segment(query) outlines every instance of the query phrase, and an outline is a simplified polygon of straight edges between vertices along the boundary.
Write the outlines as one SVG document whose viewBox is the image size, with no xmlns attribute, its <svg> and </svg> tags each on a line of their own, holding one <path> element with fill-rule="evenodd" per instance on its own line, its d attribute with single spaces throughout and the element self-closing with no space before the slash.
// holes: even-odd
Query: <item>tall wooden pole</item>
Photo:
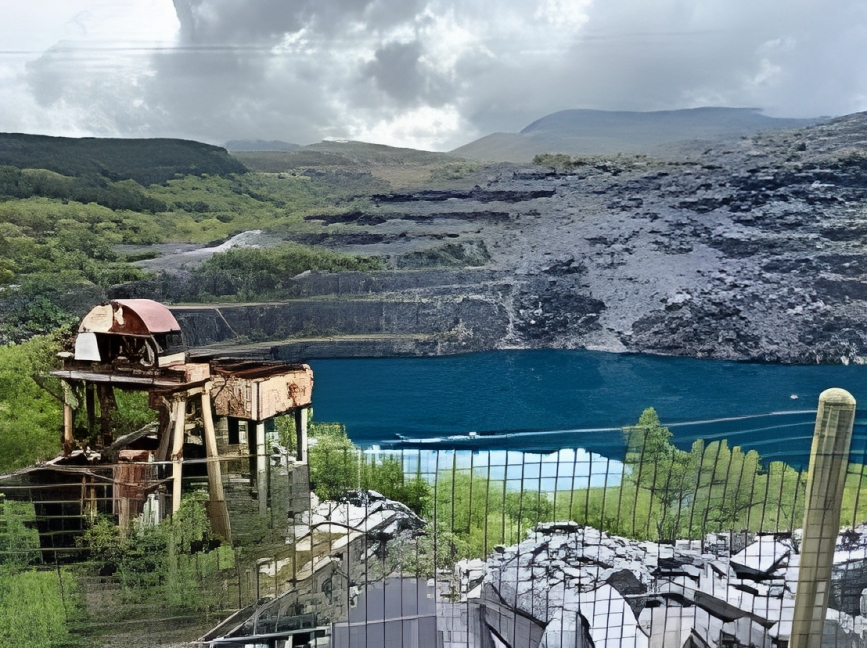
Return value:
<svg viewBox="0 0 867 648">
<path fill-rule="evenodd" d="M 296 434 L 296 462 L 306 462 L 308 449 L 308 420 L 307 409 L 303 408 L 296 408 L 294 411 L 294 418 Z"/>
<path fill-rule="evenodd" d="M 265 432 L 265 425 L 263 421 L 256 421 L 255 426 L 256 454 L 256 482 L 258 494 L 259 510 L 260 515 L 267 515 L 268 493 L 267 464 Z"/>
<path fill-rule="evenodd" d="M 73 431 L 74 409 L 77 404 L 75 396 L 71 385 L 63 380 L 62 385 L 64 399 L 63 408 L 63 427 L 62 446 L 64 454 L 68 456 L 74 445 Z"/>
<path fill-rule="evenodd" d="M 209 489 L 209 499 L 208 510 L 213 532 L 227 542 L 231 544 L 231 533 L 230 522 L 223 488 L 220 463 L 211 404 L 210 391 L 207 386 L 201 396 L 201 407 L 206 451 Z"/>
<path fill-rule="evenodd" d="M 855 414 L 856 401 L 846 390 L 834 388 L 824 391 L 819 398 L 819 404 L 811 452 L 809 473 L 807 486 L 799 571 L 789 648 L 820 648 L 827 609 L 831 575 L 836 542 L 840 527 L 841 507 Z"/>
<path fill-rule="evenodd" d="M 173 441 L 171 458 L 173 462 L 173 477 L 172 510 L 173 514 L 179 510 L 181 502 L 182 490 L 182 467 L 183 447 L 185 436 L 186 410 L 186 395 L 174 401 L 173 406 L 173 414 L 174 424 Z"/>
</svg>

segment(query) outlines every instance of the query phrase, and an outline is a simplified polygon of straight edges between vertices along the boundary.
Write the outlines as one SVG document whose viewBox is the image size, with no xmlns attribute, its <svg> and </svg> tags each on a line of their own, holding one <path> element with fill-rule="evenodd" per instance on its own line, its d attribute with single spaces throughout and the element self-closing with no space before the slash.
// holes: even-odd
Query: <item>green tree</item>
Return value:
<svg viewBox="0 0 867 648">
<path fill-rule="evenodd" d="M 363 457 L 361 469 L 361 482 L 362 488 L 379 492 L 384 496 L 404 504 L 419 516 L 427 515 L 431 502 L 431 488 L 427 481 L 419 474 L 409 476 L 405 473 L 403 464 L 400 458 L 395 456 L 385 456 L 379 461 Z"/>
<path fill-rule="evenodd" d="M 627 478 L 639 488 L 649 491 L 652 497 L 651 508 L 655 502 L 661 507 L 656 518 L 657 534 L 660 540 L 673 541 L 677 533 L 684 506 L 694 491 L 695 464 L 694 455 L 680 450 L 671 443 L 672 434 L 668 428 L 661 425 L 658 415 L 652 407 L 642 413 L 636 426 L 626 429 L 627 441 L 627 453 L 626 464 L 629 469 Z"/>
<path fill-rule="evenodd" d="M 49 375 L 49 371 L 56 367 L 58 344 L 53 337 L 41 336 L 20 344 L 14 344 L 0 347 L 0 472 L 29 465 L 56 455 L 60 449 L 62 418 L 62 408 L 60 400 L 61 388 L 58 380 Z"/>
<path fill-rule="evenodd" d="M 314 423 L 309 426 L 309 435 L 311 442 L 309 450 L 309 467 L 311 486 L 315 493 L 322 499 L 336 499 L 349 490 L 358 488 L 360 484 L 360 450 L 349 440 L 344 426 L 336 423 Z"/>
</svg>

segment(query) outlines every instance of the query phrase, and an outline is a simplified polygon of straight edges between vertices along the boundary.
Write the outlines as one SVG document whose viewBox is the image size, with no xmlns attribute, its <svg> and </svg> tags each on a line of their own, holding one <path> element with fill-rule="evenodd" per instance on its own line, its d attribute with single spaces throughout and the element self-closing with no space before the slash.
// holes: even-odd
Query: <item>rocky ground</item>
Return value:
<svg viewBox="0 0 867 648">
<path fill-rule="evenodd" d="M 406 345 L 380 345 L 382 355 L 404 352 L 426 354 L 497 348 L 582 348 L 787 363 L 861 363 L 867 360 L 867 336 L 862 325 L 867 304 L 867 282 L 862 262 L 867 226 L 867 112 L 802 129 L 772 132 L 738 140 L 685 144 L 665 160 L 642 157 L 597 158 L 564 170 L 498 164 L 487 169 L 487 177 L 472 189 L 421 191 L 374 196 L 365 211 L 314 215 L 322 230 L 297 235 L 295 239 L 339 250 L 387 256 L 394 270 L 365 277 L 298 276 L 288 297 L 310 297 L 308 304 L 294 303 L 299 324 L 272 331 L 247 329 L 251 341 L 346 335 L 426 335 Z M 376 310 L 347 328 L 322 311 L 323 299 L 352 313 L 359 309 Z M 229 340 L 233 335 L 206 332 L 211 324 L 187 320 L 191 337 L 197 344 Z M 353 355 L 350 344 L 341 350 L 325 344 L 308 352 L 314 355 Z M 224 311 L 210 319 L 233 323 Z M 234 314 L 242 330 L 249 314 Z"/>
<path fill-rule="evenodd" d="M 471 608 L 484 606 L 487 625 L 505 636 L 521 635 L 520 617 L 534 619 L 537 628 L 529 627 L 539 646 L 618 646 L 778 646 L 790 640 L 800 557 L 798 550 L 800 532 L 773 535 L 711 534 L 702 541 L 678 541 L 674 546 L 630 540 L 570 522 L 539 524 L 522 544 L 499 548 L 485 560 L 460 561 L 454 570 L 460 581 L 460 600 Z M 822 646 L 864 646 L 867 633 L 865 586 L 865 526 L 859 526 L 838 536 Z"/>
</svg>

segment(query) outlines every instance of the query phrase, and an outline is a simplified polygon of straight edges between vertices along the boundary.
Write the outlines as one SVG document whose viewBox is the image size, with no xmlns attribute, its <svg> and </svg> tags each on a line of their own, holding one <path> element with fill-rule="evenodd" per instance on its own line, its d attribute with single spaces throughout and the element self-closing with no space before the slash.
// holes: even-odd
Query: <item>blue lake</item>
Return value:
<svg viewBox="0 0 867 648">
<path fill-rule="evenodd" d="M 731 444 L 757 449 L 763 457 L 802 465 L 808 457 L 819 393 L 832 386 L 849 390 L 860 403 L 867 398 L 867 366 L 787 366 L 569 350 L 494 351 L 492 352 L 432 358 L 337 359 L 311 361 L 315 375 L 314 402 L 315 420 L 344 422 L 351 439 L 361 446 L 399 446 L 431 448 L 498 449 L 548 452 L 562 448 L 583 448 L 612 458 L 622 455 L 621 427 L 634 424 L 645 408 L 654 407 L 681 447 L 688 448 L 694 439 L 728 438 Z M 861 456 L 867 448 L 867 426 L 860 425 L 860 413 L 852 453 Z"/>
</svg>

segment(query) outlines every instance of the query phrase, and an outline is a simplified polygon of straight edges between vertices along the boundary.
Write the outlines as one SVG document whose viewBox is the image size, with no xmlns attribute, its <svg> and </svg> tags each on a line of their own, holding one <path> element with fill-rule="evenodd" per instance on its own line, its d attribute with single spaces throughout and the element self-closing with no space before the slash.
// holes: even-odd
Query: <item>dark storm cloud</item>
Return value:
<svg viewBox="0 0 867 648">
<path fill-rule="evenodd" d="M 173 0 L 181 25 L 183 38 L 188 42 L 217 44 L 236 43 L 266 44 L 270 41 L 280 40 L 284 34 L 307 28 L 321 34 L 339 34 L 349 23 L 364 24 L 367 28 L 374 29 L 413 19 L 421 3 L 412 0 Z"/>
<path fill-rule="evenodd" d="M 373 81 L 376 87 L 400 106 L 410 106 L 422 103 L 432 106 L 440 106 L 453 98 L 453 92 L 448 82 L 439 75 L 424 66 L 420 60 L 423 53 L 421 42 L 416 41 L 408 43 L 392 42 L 376 50 L 374 60 L 365 67 L 364 76 Z"/>
<path fill-rule="evenodd" d="M 713 105 L 761 107 L 778 116 L 837 114 L 867 109 L 867 66 L 861 65 L 863 44 L 867 39 L 867 4 L 859 0 L 790 0 L 785 6 L 770 0 L 541 0 L 179 0 L 172 0 L 179 27 L 173 46 L 155 51 L 60 44 L 33 60 L 22 73 L 13 99 L 0 106 L 0 116 L 9 124 L 49 122 L 57 135 L 66 129 L 93 134 L 144 134 L 191 137 L 213 142 L 249 138 L 312 142 L 327 136 L 378 138 L 389 143 L 449 148 L 496 130 L 516 131 L 545 114 L 567 108 L 654 110 Z"/>
</svg>

